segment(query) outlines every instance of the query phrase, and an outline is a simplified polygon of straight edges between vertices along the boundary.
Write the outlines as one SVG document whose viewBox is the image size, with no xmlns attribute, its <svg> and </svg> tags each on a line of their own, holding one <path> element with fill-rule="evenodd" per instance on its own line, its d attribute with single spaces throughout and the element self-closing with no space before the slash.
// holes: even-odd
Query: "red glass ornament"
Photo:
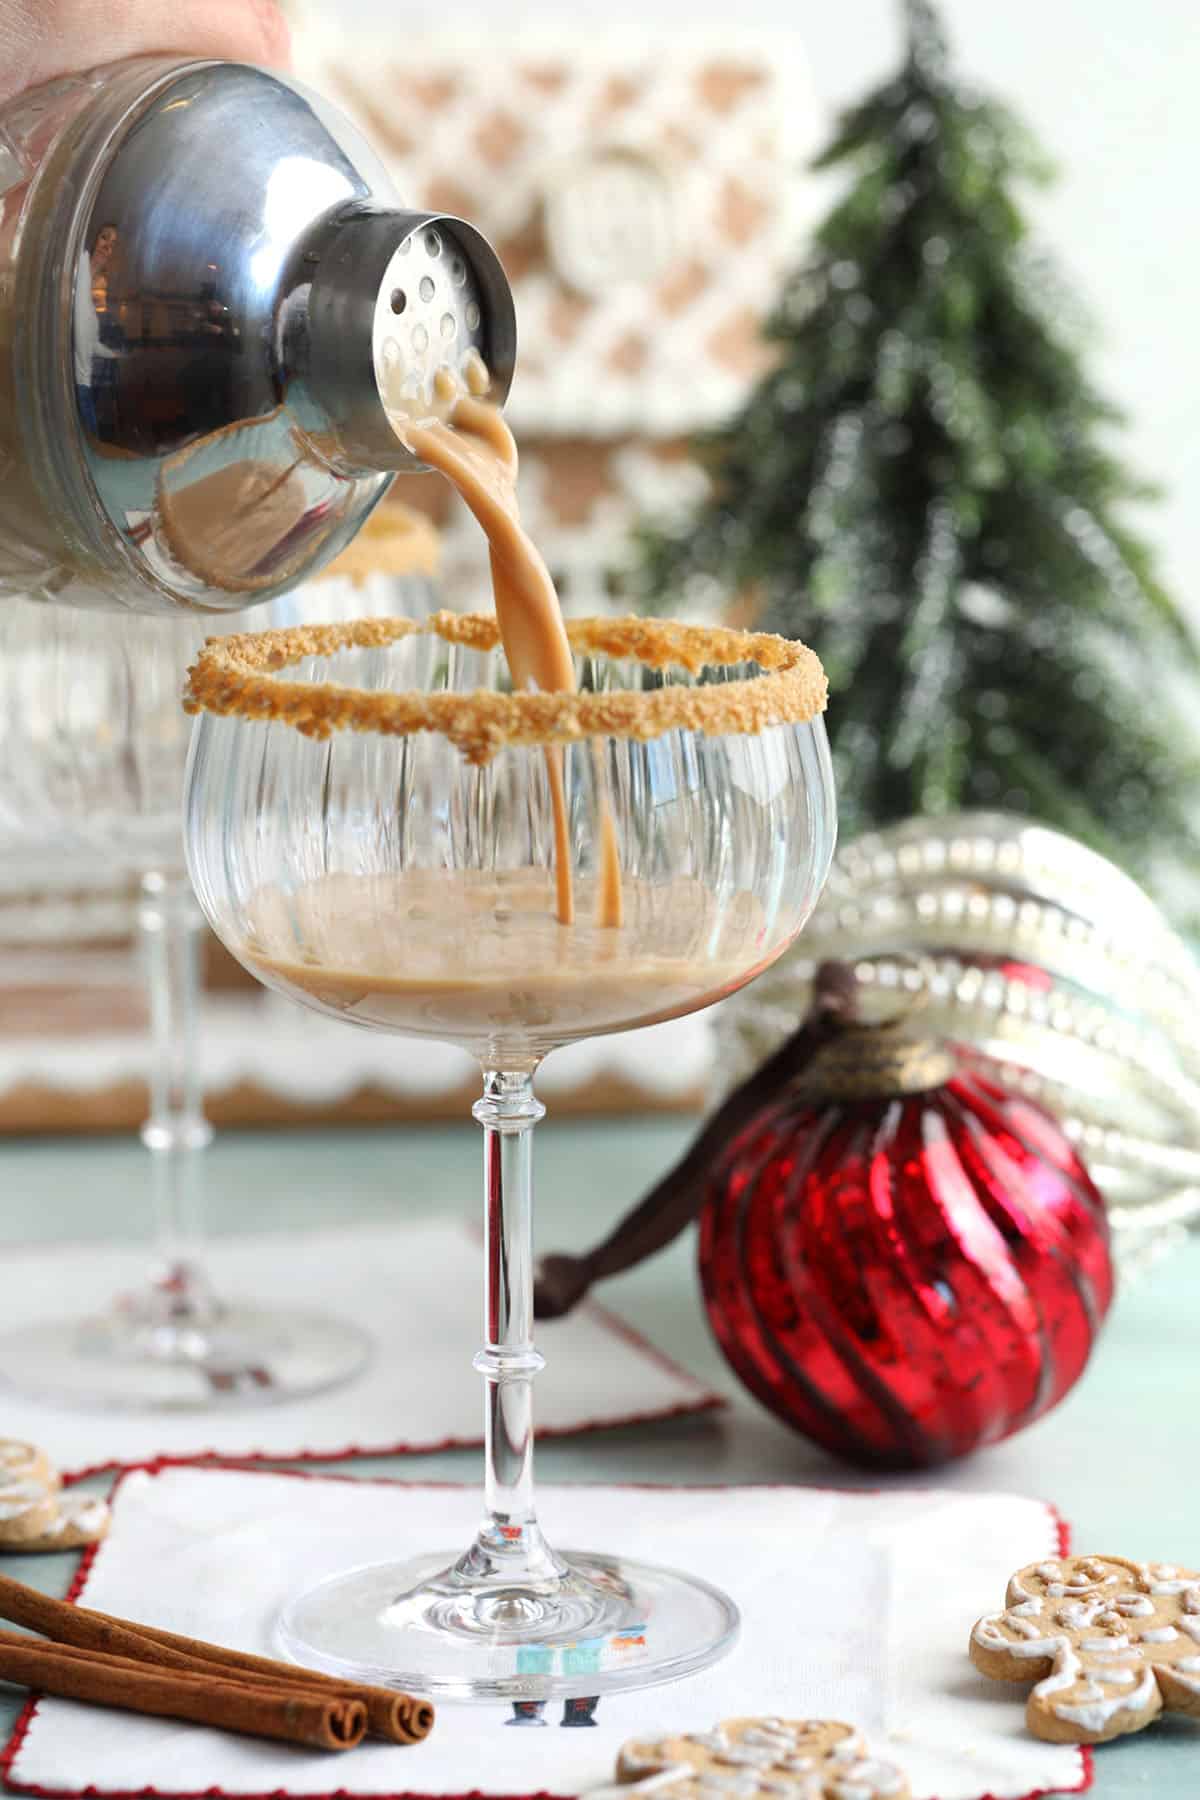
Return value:
<svg viewBox="0 0 1200 1800">
<path fill-rule="evenodd" d="M 764 1405 L 841 1458 L 883 1468 L 917 1468 L 946 1461 L 1008 1436 L 1056 1406 L 1081 1375 L 1114 1293 L 1104 1201 L 1060 1129 L 1047 1113 L 963 1068 L 943 1086 L 901 1096 L 776 1102 L 734 1140 L 713 1174 L 701 1215 L 700 1270 L 710 1323 L 730 1364 Z"/>
</svg>

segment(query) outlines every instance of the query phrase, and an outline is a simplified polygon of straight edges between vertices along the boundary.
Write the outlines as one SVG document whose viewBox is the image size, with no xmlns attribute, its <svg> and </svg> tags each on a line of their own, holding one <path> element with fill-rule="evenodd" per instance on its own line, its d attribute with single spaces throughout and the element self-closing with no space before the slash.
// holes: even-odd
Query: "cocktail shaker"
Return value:
<svg viewBox="0 0 1200 1800">
<path fill-rule="evenodd" d="M 512 297 L 499 260 L 477 230 L 460 220 L 404 209 L 383 166 L 349 123 L 323 100 L 275 73 L 229 63 L 146 56 L 28 91 L 0 111 L 0 605 L 6 591 L 83 606 L 221 612 L 268 600 L 308 577 L 346 545 L 399 470 L 418 466 L 389 425 L 381 389 L 420 408 L 433 402 L 439 369 L 463 374 L 482 357 L 498 400 L 507 394 L 516 350 Z"/>
</svg>

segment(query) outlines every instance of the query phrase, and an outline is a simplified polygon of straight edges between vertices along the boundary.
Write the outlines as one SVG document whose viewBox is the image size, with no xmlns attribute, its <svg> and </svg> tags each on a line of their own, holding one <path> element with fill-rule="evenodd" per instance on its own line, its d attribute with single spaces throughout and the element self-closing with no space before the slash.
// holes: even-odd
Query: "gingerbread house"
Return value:
<svg viewBox="0 0 1200 1800">
<path fill-rule="evenodd" d="M 693 434 L 727 417 L 765 361 L 760 323 L 801 246 L 812 200 L 806 166 L 820 123 L 802 57 L 792 35 L 698 44 L 694 34 L 624 44 L 580 30 L 572 39 L 382 40 L 333 36 L 314 13 L 297 29 L 297 72 L 348 112 L 383 157 L 408 202 L 470 218 L 495 242 L 515 291 L 521 350 L 507 413 L 522 445 L 522 509 L 572 611 L 592 611 L 619 602 L 628 565 L 630 523 L 689 503 L 703 479 L 686 451 Z M 444 584 L 451 604 L 479 602 L 486 569 L 477 539 L 438 481 L 428 481 L 419 496 L 444 531 Z M 416 498 L 417 478 L 408 478 L 404 498 Z"/>
</svg>

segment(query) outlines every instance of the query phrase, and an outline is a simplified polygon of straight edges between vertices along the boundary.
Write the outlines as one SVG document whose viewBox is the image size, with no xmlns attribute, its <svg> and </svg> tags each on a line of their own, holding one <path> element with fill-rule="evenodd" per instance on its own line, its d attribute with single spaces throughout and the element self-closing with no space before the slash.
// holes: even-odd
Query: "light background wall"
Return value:
<svg viewBox="0 0 1200 1800">
<path fill-rule="evenodd" d="M 1097 329 L 1091 367 L 1103 390 L 1129 411 L 1132 426 L 1123 443 L 1138 472 L 1167 488 L 1166 498 L 1141 521 L 1163 551 L 1166 579 L 1200 623 L 1200 48 L 1200 13 L 1193 0 L 944 0 L 943 13 L 964 70 L 1021 110 L 1060 167 L 1055 187 L 1030 198 L 1030 209 L 1044 240 L 1077 284 Z M 725 0 L 577 0 L 574 9 L 553 0 L 453 0 L 341 0 L 336 12 L 346 30 L 360 19 L 400 48 L 407 38 L 473 26 L 578 29 L 581 39 L 610 27 L 661 28 L 665 37 L 694 28 L 735 38 L 738 25 L 795 31 L 803 44 L 820 101 L 831 113 L 887 71 L 900 50 L 898 8 L 893 0 Z M 314 11 L 325 11 L 333 0 L 308 0 Z"/>
</svg>

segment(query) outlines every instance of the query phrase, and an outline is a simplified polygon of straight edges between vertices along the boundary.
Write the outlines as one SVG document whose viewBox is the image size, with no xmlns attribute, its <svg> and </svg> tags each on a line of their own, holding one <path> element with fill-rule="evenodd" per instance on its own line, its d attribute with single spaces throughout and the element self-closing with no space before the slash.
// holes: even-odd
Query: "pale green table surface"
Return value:
<svg viewBox="0 0 1200 1800">
<path fill-rule="evenodd" d="M 1165 1260 L 1121 1297 L 1084 1381 L 1056 1413 L 1017 1438 L 935 1475 L 941 1486 L 1022 1492 L 1054 1501 L 1073 1524 L 1077 1548 L 1200 1566 L 1200 1417 L 1198 1413 L 1200 1241 Z M 700 1308 L 690 1236 L 647 1265 L 601 1290 L 606 1304 L 629 1317 L 685 1366 L 728 1393 L 733 1404 L 726 1414 L 547 1442 L 537 1456 L 541 1476 L 555 1480 L 631 1480 L 711 1483 L 758 1481 L 854 1485 L 861 1479 L 780 1426 L 743 1393 L 713 1346 Z M 378 1220 L 445 1208 L 461 1214 L 474 1207 L 480 1146 L 473 1126 L 223 1136 L 210 1152 L 209 1211 L 213 1233 L 300 1229 L 335 1219 Z M 132 1237 L 145 1229 L 144 1153 L 127 1140 L 16 1141 L 0 1145 L 0 1238 L 9 1241 Z M 591 1241 L 678 1155 L 693 1127 L 686 1119 L 612 1119 L 601 1123 L 544 1125 L 538 1133 L 539 1247 L 548 1249 Z M 1098 1753 L 1095 1793 L 1101 1800 L 1193 1800 L 1200 1795 L 1200 1727 L 1173 1720 Z M 478 1471 L 474 1452 L 339 1463 L 338 1470 L 469 1481 Z M 0 1560 L 0 1568 L 61 1593 L 75 1561 L 66 1557 Z M 0 1699 L 0 1726 L 6 1735 L 17 1706 Z M 464 1379 L 472 1379 L 468 1360 L 474 1345 L 464 1345 Z"/>
</svg>

